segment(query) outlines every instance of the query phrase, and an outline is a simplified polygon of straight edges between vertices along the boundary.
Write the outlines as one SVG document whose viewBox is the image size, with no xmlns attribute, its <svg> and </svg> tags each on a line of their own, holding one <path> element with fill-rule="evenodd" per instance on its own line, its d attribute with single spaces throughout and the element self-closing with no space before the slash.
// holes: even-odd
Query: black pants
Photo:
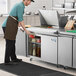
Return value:
<svg viewBox="0 0 76 76">
<path fill-rule="evenodd" d="M 16 40 L 11 40 L 5 39 L 6 43 L 5 54 L 5 63 L 6 63 L 10 62 L 10 58 L 12 60 L 15 60 L 17 58 L 15 52 L 15 44 Z M 3 30 L 5 34 L 5 29 L 7 28 L 3 27 Z"/>
</svg>

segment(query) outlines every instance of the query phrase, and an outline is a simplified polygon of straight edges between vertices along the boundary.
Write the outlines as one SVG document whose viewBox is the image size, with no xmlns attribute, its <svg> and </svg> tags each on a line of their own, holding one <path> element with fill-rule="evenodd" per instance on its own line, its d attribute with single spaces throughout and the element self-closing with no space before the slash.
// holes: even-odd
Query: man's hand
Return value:
<svg viewBox="0 0 76 76">
<path fill-rule="evenodd" d="M 19 24 L 23 29 L 26 33 L 26 34 L 30 35 L 31 33 L 25 28 L 24 21 L 20 21 L 22 22 L 19 22 Z"/>
<path fill-rule="evenodd" d="M 21 27 L 21 25 L 22 24 L 18 23 L 18 27 Z"/>
</svg>

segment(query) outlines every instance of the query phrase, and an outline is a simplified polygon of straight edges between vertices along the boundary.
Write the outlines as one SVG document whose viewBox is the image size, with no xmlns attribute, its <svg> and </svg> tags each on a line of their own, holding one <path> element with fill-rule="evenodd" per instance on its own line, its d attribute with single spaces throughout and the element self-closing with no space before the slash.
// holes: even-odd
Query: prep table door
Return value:
<svg viewBox="0 0 76 76">
<path fill-rule="evenodd" d="M 73 67 L 72 66 L 72 37 L 64 36 L 60 36 L 62 37 L 58 37 L 58 64 L 65 66 Z"/>
<path fill-rule="evenodd" d="M 42 35 L 41 38 L 41 59 L 44 61 L 52 63 L 57 64 L 57 37 L 51 36 Z"/>
</svg>

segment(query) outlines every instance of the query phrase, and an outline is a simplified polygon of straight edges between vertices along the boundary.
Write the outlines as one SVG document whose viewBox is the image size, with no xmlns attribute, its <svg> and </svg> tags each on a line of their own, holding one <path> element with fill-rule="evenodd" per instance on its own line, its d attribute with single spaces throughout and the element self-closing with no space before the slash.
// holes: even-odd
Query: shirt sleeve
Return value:
<svg viewBox="0 0 76 76">
<path fill-rule="evenodd" d="M 17 9 L 17 14 L 19 23 L 21 21 L 23 21 L 23 11 L 24 11 L 23 7 L 20 7 L 20 5 Z"/>
</svg>

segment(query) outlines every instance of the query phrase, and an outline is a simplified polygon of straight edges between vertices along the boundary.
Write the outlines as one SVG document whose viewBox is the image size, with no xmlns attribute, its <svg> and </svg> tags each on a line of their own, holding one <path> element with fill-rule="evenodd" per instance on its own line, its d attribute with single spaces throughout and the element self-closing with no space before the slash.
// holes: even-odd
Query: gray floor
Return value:
<svg viewBox="0 0 76 76">
<path fill-rule="evenodd" d="M 30 59 L 23 56 L 18 56 L 18 58 L 22 58 L 23 61 L 26 62 L 37 65 L 47 68 L 55 70 L 66 73 L 71 74 L 75 76 L 76 76 L 76 70 L 72 69 L 66 69 L 66 70 L 63 68 L 57 68 L 56 66 L 43 62 L 35 60 L 34 60 L 30 62 Z M 1 38 L 0 36 L 0 63 L 3 63 L 4 61 L 5 47 L 5 41 L 2 36 Z M 11 73 L 1 70 L 0 71 L 0 76 L 18 76 Z"/>
</svg>

